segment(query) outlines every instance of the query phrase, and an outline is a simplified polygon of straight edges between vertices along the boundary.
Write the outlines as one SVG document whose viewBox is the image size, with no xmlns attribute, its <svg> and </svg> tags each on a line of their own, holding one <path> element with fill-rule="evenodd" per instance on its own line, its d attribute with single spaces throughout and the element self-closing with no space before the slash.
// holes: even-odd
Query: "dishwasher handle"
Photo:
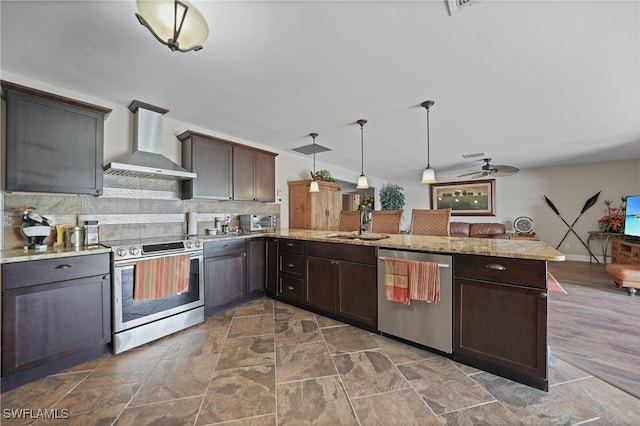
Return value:
<svg viewBox="0 0 640 426">
<path fill-rule="evenodd" d="M 441 268 L 450 268 L 450 265 L 448 264 L 438 263 L 438 267 Z M 392 259 L 401 259 L 399 258 L 395 258 L 379 257 L 378 259 L 383 261 L 387 259 L 391 260 Z"/>
</svg>

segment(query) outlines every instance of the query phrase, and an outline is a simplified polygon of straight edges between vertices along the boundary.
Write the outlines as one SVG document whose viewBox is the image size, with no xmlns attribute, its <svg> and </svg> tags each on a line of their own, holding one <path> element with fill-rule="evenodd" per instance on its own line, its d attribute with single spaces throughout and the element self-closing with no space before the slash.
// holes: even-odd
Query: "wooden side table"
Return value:
<svg viewBox="0 0 640 426">
<path fill-rule="evenodd" d="M 589 231 L 588 233 L 589 235 L 587 239 L 587 247 L 591 256 L 590 259 L 590 263 L 592 263 L 591 259 L 595 257 L 590 248 L 590 242 L 593 240 L 600 240 L 603 257 L 603 264 L 606 265 L 607 263 L 607 257 L 609 244 L 610 240 L 617 239 L 621 239 L 624 235 L 621 233 L 617 233 L 598 231 Z"/>
</svg>

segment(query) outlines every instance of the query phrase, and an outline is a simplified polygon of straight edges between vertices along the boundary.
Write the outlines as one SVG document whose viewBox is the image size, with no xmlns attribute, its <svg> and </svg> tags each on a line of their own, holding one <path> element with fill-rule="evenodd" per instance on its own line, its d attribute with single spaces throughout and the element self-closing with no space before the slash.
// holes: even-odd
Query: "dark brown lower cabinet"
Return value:
<svg viewBox="0 0 640 426">
<path fill-rule="evenodd" d="M 347 262 L 338 262 L 337 279 L 337 287 L 338 293 L 336 307 L 336 314 L 341 317 L 345 318 L 349 318 L 360 323 L 372 326 L 377 328 L 377 268 L 373 265 L 359 264 Z"/>
<path fill-rule="evenodd" d="M 306 285 L 306 305 L 313 307 L 332 314 L 336 314 L 336 294 L 337 262 L 334 260 L 310 256 L 306 256 L 306 270 L 307 274 Z"/>
<path fill-rule="evenodd" d="M 111 278 L 109 272 L 109 254 L 94 255 L 7 264 L 3 265 L 2 320 L 2 390 L 4 391 L 93 358 L 108 351 L 111 338 Z"/>
<path fill-rule="evenodd" d="M 205 316 L 216 312 L 218 308 L 230 305 L 243 299 L 247 294 L 247 257 L 245 240 L 225 240 L 205 243 L 204 254 L 204 288 Z"/>
<path fill-rule="evenodd" d="M 264 294 L 265 289 L 266 259 L 266 251 L 265 240 L 261 238 L 247 239 L 247 291 L 248 295 L 255 295 L 259 296 Z"/>
<path fill-rule="evenodd" d="M 479 256 L 457 256 L 455 265 L 457 275 L 455 279 L 454 359 L 460 362 L 548 391 L 547 362 L 547 302 L 546 281 L 546 262 L 536 261 L 504 259 Z M 497 282 L 497 277 L 503 277 L 503 282 Z M 474 280 L 468 277 L 474 274 Z"/>
<path fill-rule="evenodd" d="M 306 305 L 344 320 L 350 320 L 371 329 L 377 328 L 377 285 L 376 248 L 343 244 L 315 242 L 307 242 L 305 250 L 306 256 Z"/>
<path fill-rule="evenodd" d="M 278 238 L 265 238 L 265 251 L 266 249 L 265 257 L 266 261 L 265 268 L 265 291 L 268 296 L 276 296 L 278 285 Z"/>
</svg>

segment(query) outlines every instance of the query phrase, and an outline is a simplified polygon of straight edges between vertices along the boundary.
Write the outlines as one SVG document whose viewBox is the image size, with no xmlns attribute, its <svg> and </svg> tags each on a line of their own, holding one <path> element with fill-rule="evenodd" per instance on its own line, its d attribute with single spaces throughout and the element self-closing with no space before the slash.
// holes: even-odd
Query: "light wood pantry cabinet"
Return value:
<svg viewBox="0 0 640 426">
<path fill-rule="evenodd" d="M 289 182 L 289 228 L 294 229 L 331 230 L 337 230 L 341 204 L 340 184 L 318 181 L 320 191 L 316 193 L 309 193 L 309 187 L 312 180 L 302 180 Z"/>
</svg>

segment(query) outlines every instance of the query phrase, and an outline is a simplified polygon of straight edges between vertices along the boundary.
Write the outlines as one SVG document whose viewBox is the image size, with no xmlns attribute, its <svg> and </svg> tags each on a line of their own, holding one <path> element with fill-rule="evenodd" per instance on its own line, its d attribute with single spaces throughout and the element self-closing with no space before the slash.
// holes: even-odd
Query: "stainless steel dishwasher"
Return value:
<svg viewBox="0 0 640 426">
<path fill-rule="evenodd" d="M 379 249 L 378 259 L 378 328 L 382 333 L 394 336 L 447 353 L 452 353 L 453 292 L 452 277 L 452 256 L 448 255 L 383 249 Z M 385 258 L 396 258 L 432 262 L 438 262 L 440 270 L 440 301 L 436 303 L 430 303 L 412 300 L 410 305 L 385 300 L 384 290 Z"/>
</svg>

